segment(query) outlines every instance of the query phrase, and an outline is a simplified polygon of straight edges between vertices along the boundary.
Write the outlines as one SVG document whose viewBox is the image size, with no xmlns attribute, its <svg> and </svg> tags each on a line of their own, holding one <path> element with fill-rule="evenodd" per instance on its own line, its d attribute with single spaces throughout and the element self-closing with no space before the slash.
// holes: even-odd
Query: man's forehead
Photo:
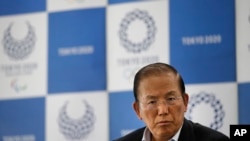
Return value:
<svg viewBox="0 0 250 141">
<path fill-rule="evenodd" d="M 152 99 L 156 98 L 169 96 L 176 95 L 177 95 L 177 92 L 173 90 L 167 92 L 166 93 L 158 94 L 149 93 L 147 94 L 148 93 L 143 94 L 139 94 L 140 97 L 144 99 Z"/>
</svg>

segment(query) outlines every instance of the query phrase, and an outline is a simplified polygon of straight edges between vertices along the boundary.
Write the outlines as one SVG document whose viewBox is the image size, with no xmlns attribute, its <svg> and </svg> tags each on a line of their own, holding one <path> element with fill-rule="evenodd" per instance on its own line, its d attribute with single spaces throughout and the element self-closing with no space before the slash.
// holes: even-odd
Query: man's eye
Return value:
<svg viewBox="0 0 250 141">
<path fill-rule="evenodd" d="M 155 104 L 157 102 L 155 101 L 149 101 L 148 104 Z"/>
<path fill-rule="evenodd" d="M 169 101 L 173 101 L 177 99 L 174 97 L 170 97 L 166 99 Z"/>
</svg>

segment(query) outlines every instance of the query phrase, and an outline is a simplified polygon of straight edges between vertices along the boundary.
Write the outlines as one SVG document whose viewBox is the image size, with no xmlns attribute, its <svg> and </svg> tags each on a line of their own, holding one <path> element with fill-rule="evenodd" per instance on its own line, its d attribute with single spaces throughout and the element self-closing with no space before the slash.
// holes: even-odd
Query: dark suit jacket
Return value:
<svg viewBox="0 0 250 141">
<path fill-rule="evenodd" d="M 184 119 L 184 123 L 182 128 L 180 134 L 178 141 L 228 141 L 230 140 L 229 137 L 228 137 L 221 133 L 217 131 L 204 126 L 198 123 L 193 123 L 192 121 Z M 114 141 L 141 141 L 145 127 L 141 128 Z"/>
</svg>

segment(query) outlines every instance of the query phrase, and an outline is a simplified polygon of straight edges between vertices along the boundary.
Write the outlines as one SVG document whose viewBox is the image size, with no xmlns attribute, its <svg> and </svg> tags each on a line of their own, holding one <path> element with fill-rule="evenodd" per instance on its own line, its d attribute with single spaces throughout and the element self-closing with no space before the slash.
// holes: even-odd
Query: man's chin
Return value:
<svg viewBox="0 0 250 141">
<path fill-rule="evenodd" d="M 154 137 L 163 139 L 168 140 L 174 136 L 174 132 L 173 131 L 165 130 L 159 130 L 161 131 L 158 130 L 154 136 Z"/>
<path fill-rule="evenodd" d="M 173 127 L 166 126 L 162 126 L 158 128 L 156 134 L 157 132 L 157 136 L 163 136 L 161 137 L 168 136 L 172 136 L 173 133 L 174 135 Z"/>
</svg>

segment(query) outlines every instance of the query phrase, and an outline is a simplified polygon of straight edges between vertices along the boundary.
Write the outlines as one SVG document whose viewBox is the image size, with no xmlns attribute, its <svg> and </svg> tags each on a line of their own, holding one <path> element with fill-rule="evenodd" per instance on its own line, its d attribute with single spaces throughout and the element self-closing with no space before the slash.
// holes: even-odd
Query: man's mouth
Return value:
<svg viewBox="0 0 250 141">
<path fill-rule="evenodd" d="M 160 121 L 156 123 L 158 124 L 157 125 L 161 126 L 165 126 L 171 124 L 171 121 Z"/>
</svg>

